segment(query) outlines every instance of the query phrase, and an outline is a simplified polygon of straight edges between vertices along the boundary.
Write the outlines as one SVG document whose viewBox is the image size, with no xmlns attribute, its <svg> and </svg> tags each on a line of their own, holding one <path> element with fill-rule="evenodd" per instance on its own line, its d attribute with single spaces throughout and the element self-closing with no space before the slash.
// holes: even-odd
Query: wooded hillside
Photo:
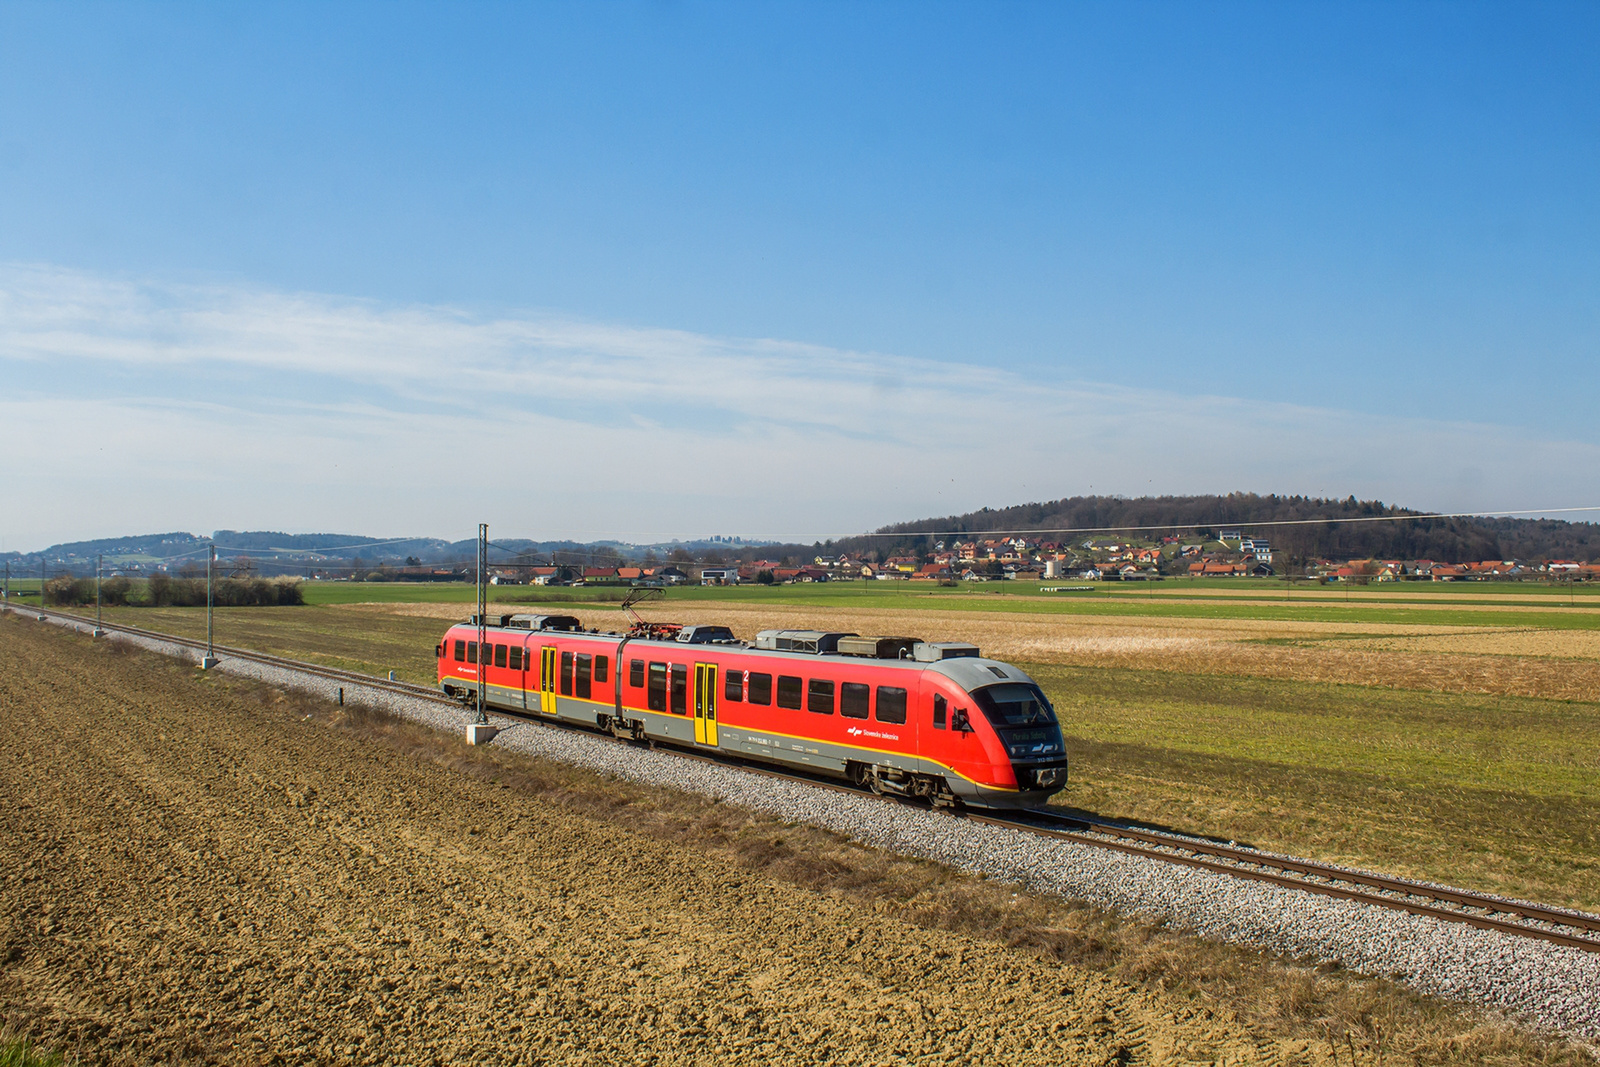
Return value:
<svg viewBox="0 0 1600 1067">
<path fill-rule="evenodd" d="M 830 550 L 856 552 L 889 551 L 896 547 L 925 551 L 929 538 L 908 536 L 923 532 L 979 535 L 994 531 L 1036 531 L 1042 538 L 1075 544 L 1117 534 L 1157 539 L 1164 535 L 1199 536 L 1230 528 L 1270 541 L 1275 551 L 1297 559 L 1306 557 L 1412 559 L 1458 562 L 1492 559 L 1573 559 L 1586 562 L 1600 557 L 1600 525 L 1545 519 L 1483 518 L 1403 520 L 1421 512 L 1373 501 L 1237 493 L 1226 495 L 1139 497 L 1083 496 L 884 526 L 877 533 L 907 533 L 904 541 L 881 537 L 846 538 L 830 544 Z M 1394 517 L 1402 521 L 1343 523 L 1305 520 Z M 1268 526 L 1276 522 L 1293 522 L 1297 525 Z"/>
</svg>

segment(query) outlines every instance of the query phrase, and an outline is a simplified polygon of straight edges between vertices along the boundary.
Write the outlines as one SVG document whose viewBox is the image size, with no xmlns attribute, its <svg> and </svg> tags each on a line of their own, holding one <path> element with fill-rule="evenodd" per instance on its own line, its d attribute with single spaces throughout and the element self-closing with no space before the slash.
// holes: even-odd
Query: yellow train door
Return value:
<svg viewBox="0 0 1600 1067">
<path fill-rule="evenodd" d="M 556 702 L 557 650 L 554 646 L 544 646 L 542 650 L 540 677 L 540 711 L 549 715 L 557 714 Z"/>
<path fill-rule="evenodd" d="M 718 743 L 717 730 L 717 684 L 718 666 L 713 664 L 696 664 L 695 675 L 696 679 L 694 700 L 695 722 L 695 741 L 715 747 Z"/>
</svg>

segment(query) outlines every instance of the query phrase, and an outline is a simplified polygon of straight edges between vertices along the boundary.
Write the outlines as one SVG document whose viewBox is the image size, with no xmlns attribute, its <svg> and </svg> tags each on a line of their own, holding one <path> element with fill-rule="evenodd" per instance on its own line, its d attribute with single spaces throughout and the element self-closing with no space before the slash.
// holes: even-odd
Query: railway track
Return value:
<svg viewBox="0 0 1600 1067">
<path fill-rule="evenodd" d="M 1267 853 L 1240 846 L 1120 824 L 1084 815 L 1038 810 L 1001 814 L 956 808 L 949 814 L 965 821 L 1003 827 L 1212 872 L 1556 944 L 1600 954 L 1600 917 Z M 458 702 L 429 687 L 244 649 L 212 645 L 220 655 L 314 676 L 326 681 L 383 691 L 459 709 Z M 775 778 L 860 796 L 871 795 L 863 789 L 834 780 L 723 755 L 658 745 L 659 751 Z M 126 625 L 101 623 L 102 629 L 196 650 L 207 649 L 206 642 Z M 94 619 L 52 609 L 28 607 L 27 612 L 84 626 L 95 626 Z M 556 728 L 548 718 L 494 709 L 494 713 Z"/>
<path fill-rule="evenodd" d="M 461 706 L 435 688 L 260 652 L 212 643 L 210 647 L 217 655 L 312 674 L 327 680 L 383 690 L 456 707 Z M 102 629 L 196 650 L 206 650 L 208 646 L 206 641 L 120 624 L 100 622 Z M 96 619 L 54 609 L 29 606 L 25 611 L 12 607 L 19 614 L 35 614 L 42 619 L 49 617 L 66 620 L 82 626 L 96 626 Z"/>
</svg>

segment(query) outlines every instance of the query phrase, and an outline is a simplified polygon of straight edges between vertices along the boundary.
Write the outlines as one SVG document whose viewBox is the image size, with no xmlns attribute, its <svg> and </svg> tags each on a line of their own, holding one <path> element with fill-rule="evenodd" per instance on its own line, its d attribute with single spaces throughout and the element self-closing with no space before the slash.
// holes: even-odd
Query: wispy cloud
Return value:
<svg viewBox="0 0 1600 1067">
<path fill-rule="evenodd" d="M 2 534 L 9 548 L 132 529 L 250 527 L 467 535 L 481 519 L 507 535 L 655 538 L 721 533 L 814 539 L 897 520 L 1082 492 L 1202 492 L 1238 489 L 1356 495 L 1453 510 L 1594 503 L 1600 496 L 1600 448 L 1476 424 L 1406 421 L 1217 396 L 1034 379 L 983 368 L 791 343 L 622 327 L 544 314 L 472 315 L 450 307 L 396 306 L 323 295 L 109 278 L 54 267 L 0 267 L 0 364 L 7 404 L 0 435 L 9 502 Z"/>
</svg>

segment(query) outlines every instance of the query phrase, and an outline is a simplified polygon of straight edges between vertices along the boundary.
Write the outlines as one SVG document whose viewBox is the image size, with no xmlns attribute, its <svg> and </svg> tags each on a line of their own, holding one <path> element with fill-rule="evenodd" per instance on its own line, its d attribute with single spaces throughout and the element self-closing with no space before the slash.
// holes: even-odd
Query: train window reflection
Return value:
<svg viewBox="0 0 1600 1067">
<path fill-rule="evenodd" d="M 592 658 L 591 654 L 576 654 L 576 696 L 583 699 L 587 699 L 591 696 Z"/>
<path fill-rule="evenodd" d="M 687 666 L 674 663 L 671 667 L 671 712 L 682 715 L 687 714 Z"/>
<path fill-rule="evenodd" d="M 802 679 L 796 676 L 787 676 L 779 675 L 777 686 L 777 703 L 778 707 L 799 710 L 802 706 Z"/>
<path fill-rule="evenodd" d="M 877 692 L 876 720 L 880 722 L 896 724 L 906 723 L 907 692 L 904 688 L 879 686 Z"/>
<path fill-rule="evenodd" d="M 649 667 L 649 684 L 647 702 L 648 710 L 657 711 L 666 711 L 667 675 L 667 664 L 659 662 L 650 662 Z"/>
<path fill-rule="evenodd" d="M 994 685 L 975 690 L 974 698 L 992 725 L 997 727 L 1054 725 L 1056 720 L 1048 701 L 1035 686 L 1012 683 Z"/>
</svg>

